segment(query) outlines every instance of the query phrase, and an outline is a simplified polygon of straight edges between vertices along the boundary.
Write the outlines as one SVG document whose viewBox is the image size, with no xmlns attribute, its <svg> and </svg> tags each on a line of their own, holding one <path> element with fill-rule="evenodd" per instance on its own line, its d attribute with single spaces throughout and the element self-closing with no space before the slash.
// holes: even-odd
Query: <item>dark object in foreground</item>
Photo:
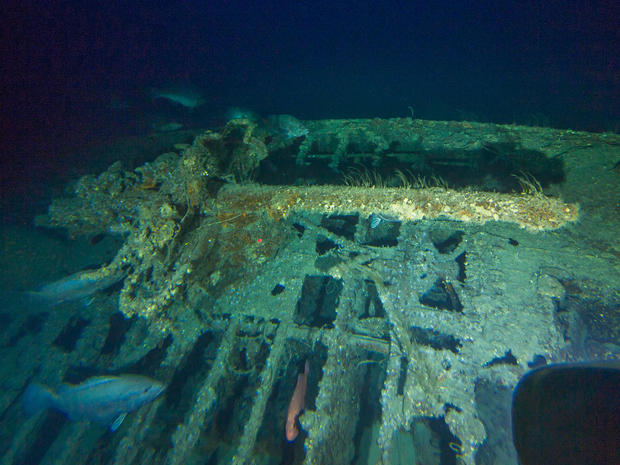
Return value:
<svg viewBox="0 0 620 465">
<path fill-rule="evenodd" d="M 515 389 L 512 408 L 513 439 L 521 465 L 551 465 L 555 464 L 572 465 L 620 465 L 620 361 L 552 365 L 531 371 L 522 378 Z"/>
</svg>

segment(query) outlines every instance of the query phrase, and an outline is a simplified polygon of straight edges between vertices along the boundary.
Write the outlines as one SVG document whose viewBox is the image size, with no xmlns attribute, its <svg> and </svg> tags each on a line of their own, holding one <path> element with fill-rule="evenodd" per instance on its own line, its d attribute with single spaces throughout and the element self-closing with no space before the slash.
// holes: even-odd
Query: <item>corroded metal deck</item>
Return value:
<svg viewBox="0 0 620 465">
<path fill-rule="evenodd" d="M 76 184 L 74 197 L 56 200 L 39 224 L 68 230 L 71 235 L 120 234 L 119 249 L 112 261 L 89 276 L 127 275 L 117 293 L 96 295 L 90 306 L 70 302 L 42 312 L 32 309 L 9 325 L 1 339 L 7 365 L 29 350 L 34 340 L 22 328 L 36 327 L 38 355 L 19 369 L 1 399 L 3 431 L 0 440 L 2 463 L 248 464 L 273 463 L 289 452 L 293 463 L 316 464 L 370 463 L 399 464 L 406 457 L 427 465 L 452 460 L 471 465 L 489 452 L 513 461 L 504 399 L 527 368 L 538 360 L 559 361 L 583 352 L 567 334 L 578 323 L 565 321 L 557 314 L 588 293 L 575 294 L 575 284 L 596 267 L 599 278 L 618 275 L 614 253 L 576 242 L 578 207 L 543 195 L 542 190 L 510 194 L 450 190 L 443 187 L 319 187 L 265 186 L 232 183 L 270 157 L 288 154 L 286 141 L 276 141 L 274 151 L 252 122 L 242 122 L 217 133 L 206 133 L 181 154 L 167 154 L 131 173 L 116 165 L 101 175 L 85 177 Z M 510 133 L 513 145 L 518 129 L 487 127 L 486 141 L 478 124 L 436 123 L 434 137 L 431 122 L 359 120 L 340 123 L 310 122 L 308 139 L 293 142 L 297 167 L 325 157 L 336 170 L 347 157 L 407 158 L 437 149 L 449 128 L 462 126 L 473 150 L 499 150 L 493 145 Z M 81 377 L 80 366 L 99 372 L 138 372 L 166 382 L 166 395 L 131 415 L 114 435 L 84 423 L 69 423 L 53 412 L 25 420 L 19 409 L 19 393 L 32 377 L 54 386 Z M 286 411 L 298 372 L 307 359 L 311 365 L 305 411 L 300 420 L 303 432 L 295 443 L 287 446 L 283 437 Z M 552 146 L 554 155 L 578 146 L 574 134 L 544 133 L 537 147 Z M 608 309 L 618 300 L 612 285 L 598 296 Z M 596 143 L 596 136 L 581 135 L 582 146 Z M 533 140 L 534 129 L 522 129 L 522 140 Z"/>
</svg>

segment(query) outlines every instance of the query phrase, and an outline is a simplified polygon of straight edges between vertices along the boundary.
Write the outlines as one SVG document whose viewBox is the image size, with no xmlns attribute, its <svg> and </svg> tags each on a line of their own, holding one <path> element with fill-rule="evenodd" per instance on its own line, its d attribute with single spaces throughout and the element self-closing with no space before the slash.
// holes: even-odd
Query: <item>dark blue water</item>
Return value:
<svg viewBox="0 0 620 465">
<path fill-rule="evenodd" d="M 302 119 L 409 116 L 431 119 L 459 119 L 528 124 L 600 131 L 617 130 L 620 119 L 619 88 L 620 7 L 612 0 L 528 1 L 381 2 L 353 1 L 319 1 L 306 4 L 278 1 L 91 2 L 52 1 L 48 2 L 2 2 L 2 94 L 3 186 L 27 183 L 34 188 L 51 173 L 62 174 L 65 168 L 59 154 L 126 135 L 149 133 L 156 120 L 173 119 L 191 127 L 217 126 L 227 105 L 247 107 L 262 114 L 291 113 Z M 191 113 L 149 98 L 148 88 L 168 85 L 191 86 L 204 94 L 206 105 Z"/>
</svg>

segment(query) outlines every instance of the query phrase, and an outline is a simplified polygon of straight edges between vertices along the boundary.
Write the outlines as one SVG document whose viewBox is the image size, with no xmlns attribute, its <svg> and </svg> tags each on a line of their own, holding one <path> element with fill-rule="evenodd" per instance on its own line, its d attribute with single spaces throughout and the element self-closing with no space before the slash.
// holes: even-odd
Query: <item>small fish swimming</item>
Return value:
<svg viewBox="0 0 620 465">
<path fill-rule="evenodd" d="M 299 433 L 299 430 L 296 423 L 298 417 L 305 407 L 305 397 L 307 386 L 307 380 L 309 373 L 309 364 L 306 359 L 304 373 L 298 374 L 297 383 L 289 404 L 285 429 L 287 442 L 292 442 L 296 439 Z"/>
<path fill-rule="evenodd" d="M 398 218 L 378 213 L 374 213 L 370 215 L 370 228 L 375 229 L 379 226 L 384 223 L 399 223 L 400 221 Z"/>
<path fill-rule="evenodd" d="M 256 122 L 260 121 L 262 119 L 255 112 L 249 109 L 238 107 L 228 107 L 225 113 L 225 118 L 226 122 L 238 119 L 247 119 L 251 121 Z"/>
<path fill-rule="evenodd" d="M 269 124 L 270 131 L 275 134 L 283 137 L 286 139 L 291 139 L 306 136 L 309 132 L 308 130 L 298 119 L 291 115 L 282 114 L 280 115 L 272 115 L 268 116 L 267 120 Z"/>
<path fill-rule="evenodd" d="M 181 88 L 175 89 L 151 89 L 150 92 L 151 98 L 156 99 L 162 99 L 189 109 L 193 109 L 203 105 L 205 102 L 204 96 L 196 90 L 189 88 Z"/>
<path fill-rule="evenodd" d="M 63 302 L 75 300 L 87 297 L 98 291 L 103 290 L 121 281 L 125 275 L 121 272 L 116 272 L 104 274 L 101 269 L 95 270 L 80 271 L 54 282 L 42 286 L 37 291 L 27 292 L 26 295 L 30 298 L 48 305 L 54 306 Z"/>
<path fill-rule="evenodd" d="M 160 395 L 165 387 L 161 382 L 142 376 L 125 374 L 127 375 L 92 377 L 78 385 L 62 384 L 55 393 L 47 388 L 35 383 L 30 384 L 26 389 L 22 398 L 23 408 L 28 415 L 33 415 L 47 408 L 53 408 L 62 412 L 71 420 L 78 421 L 89 420 L 109 427 L 111 431 L 115 431 L 121 424 L 127 414 L 152 401 Z"/>
<path fill-rule="evenodd" d="M 183 124 L 175 121 L 171 121 L 171 122 L 159 124 L 155 124 L 153 125 L 153 129 L 158 132 L 172 132 L 177 131 L 183 128 L 184 126 Z"/>
</svg>

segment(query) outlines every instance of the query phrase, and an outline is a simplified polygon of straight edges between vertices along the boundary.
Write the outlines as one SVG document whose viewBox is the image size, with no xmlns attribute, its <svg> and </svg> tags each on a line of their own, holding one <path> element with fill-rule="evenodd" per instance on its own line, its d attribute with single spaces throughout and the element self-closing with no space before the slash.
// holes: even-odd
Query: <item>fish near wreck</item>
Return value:
<svg viewBox="0 0 620 465">
<path fill-rule="evenodd" d="M 290 401 L 287 416 L 285 430 L 287 442 L 292 442 L 296 439 L 299 433 L 299 430 L 297 426 L 297 420 L 299 416 L 305 408 L 305 398 L 307 387 L 307 380 L 309 372 L 309 364 L 306 359 L 304 372 L 298 375 L 296 386 Z"/>
<path fill-rule="evenodd" d="M 270 115 L 267 119 L 269 131 L 273 135 L 282 137 L 287 140 L 290 139 L 294 139 L 307 136 L 309 132 L 307 128 L 303 124 L 303 123 L 293 116 L 285 114 L 279 115 Z"/>
<path fill-rule="evenodd" d="M 155 89 L 150 89 L 151 98 L 155 100 L 160 99 L 191 110 L 204 105 L 206 101 L 201 92 L 191 87 L 171 87 L 173 88 Z"/>
<path fill-rule="evenodd" d="M 113 432 L 120 426 L 127 414 L 154 400 L 162 393 L 165 387 L 161 382 L 144 376 L 125 374 L 126 375 L 92 377 L 77 385 L 63 384 L 55 392 L 44 386 L 32 382 L 26 389 L 23 395 L 22 400 L 24 411 L 29 415 L 33 415 L 47 408 L 53 408 L 64 413 L 70 420 L 77 421 L 89 420 L 108 427 Z"/>
<path fill-rule="evenodd" d="M 91 270 L 87 271 L 81 271 L 73 274 L 54 282 L 41 286 L 37 291 L 27 292 L 26 296 L 33 300 L 52 306 L 58 305 L 63 302 L 75 300 L 87 297 L 99 291 L 104 290 L 121 281 L 125 276 L 125 272 L 114 272 L 110 273 L 99 270 Z"/>
</svg>

